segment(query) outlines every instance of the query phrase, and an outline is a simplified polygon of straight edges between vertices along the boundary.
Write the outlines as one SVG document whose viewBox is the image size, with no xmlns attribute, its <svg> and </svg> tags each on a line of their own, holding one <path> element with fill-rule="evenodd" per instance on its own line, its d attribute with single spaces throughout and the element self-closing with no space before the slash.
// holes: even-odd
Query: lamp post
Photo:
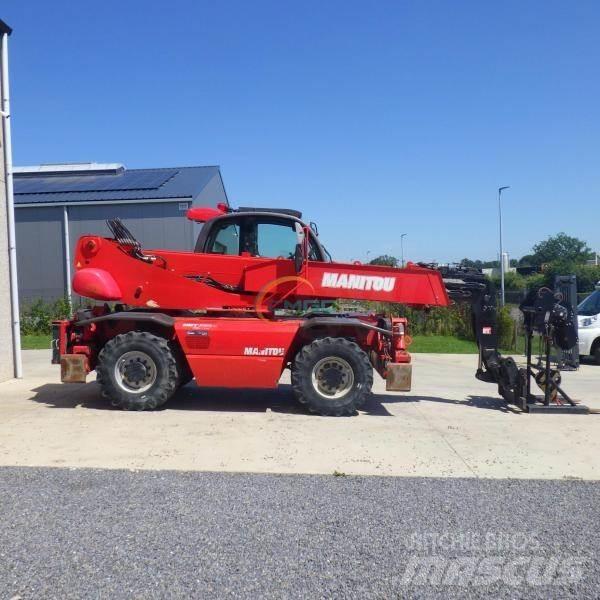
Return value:
<svg viewBox="0 0 600 600">
<path fill-rule="evenodd" d="M 505 292 L 504 275 L 505 277 L 504 268 L 503 244 L 502 225 L 502 212 L 501 197 L 502 191 L 510 188 L 510 186 L 503 186 L 498 188 L 498 200 L 499 222 L 499 235 L 500 257 L 500 264 L 501 286 L 501 306 L 505 306 Z"/>
<path fill-rule="evenodd" d="M 406 233 L 402 233 L 400 238 L 401 244 L 401 267 L 404 268 L 404 255 L 403 242 L 403 238 L 408 234 Z"/>
</svg>

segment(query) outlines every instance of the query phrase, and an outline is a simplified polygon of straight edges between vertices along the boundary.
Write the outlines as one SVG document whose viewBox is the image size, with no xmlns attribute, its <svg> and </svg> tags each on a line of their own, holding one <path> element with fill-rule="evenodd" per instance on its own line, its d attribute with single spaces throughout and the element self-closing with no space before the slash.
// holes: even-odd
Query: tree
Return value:
<svg viewBox="0 0 600 600">
<path fill-rule="evenodd" d="M 392 256 L 388 255 L 381 255 L 371 260 L 369 264 L 374 265 L 378 265 L 391 267 L 395 268 L 398 267 L 398 259 Z"/>
<path fill-rule="evenodd" d="M 460 266 L 466 267 L 469 268 L 474 268 L 481 269 L 483 264 L 481 260 L 473 260 L 466 258 L 465 258 L 460 261 Z"/>
<path fill-rule="evenodd" d="M 529 254 L 521 257 L 518 262 L 518 266 L 521 267 L 532 267 L 536 266 L 535 263 L 535 257 L 533 254 Z"/>
<path fill-rule="evenodd" d="M 460 261 L 460 266 L 479 269 L 490 268 L 499 268 L 499 261 L 495 260 L 483 261 L 478 259 L 476 260 L 465 258 Z"/>
<path fill-rule="evenodd" d="M 547 239 L 533 246 L 533 254 L 531 258 L 534 265 L 537 266 L 548 263 L 559 262 L 563 264 L 573 263 L 577 264 L 584 263 L 591 255 L 591 250 L 586 242 L 562 232 L 556 235 L 548 237 Z"/>
<path fill-rule="evenodd" d="M 499 268 L 500 264 L 498 260 L 493 260 L 491 261 L 485 261 L 481 263 L 481 268 Z"/>
</svg>

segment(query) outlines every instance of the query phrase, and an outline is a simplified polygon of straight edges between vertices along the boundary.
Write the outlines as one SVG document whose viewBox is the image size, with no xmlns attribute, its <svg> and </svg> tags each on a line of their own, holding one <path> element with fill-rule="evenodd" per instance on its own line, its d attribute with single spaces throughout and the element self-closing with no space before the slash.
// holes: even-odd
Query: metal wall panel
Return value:
<svg viewBox="0 0 600 600">
<path fill-rule="evenodd" d="M 63 232 L 62 207 L 36 207 L 34 208 L 19 208 L 15 210 L 16 226 L 16 238 L 19 290 L 20 300 L 21 305 L 27 304 L 37 299 L 52 300 L 64 297 L 65 293 L 65 268 L 63 246 L 64 236 Z"/>
<path fill-rule="evenodd" d="M 215 207 L 220 203 L 228 204 L 228 200 L 220 173 L 217 171 L 210 180 L 194 198 L 193 201 L 193 206 L 206 206 Z M 193 247 L 195 247 L 195 240 L 197 239 L 203 224 L 199 223 L 193 223 L 193 232 L 194 242 Z"/>
<path fill-rule="evenodd" d="M 227 203 L 227 198 L 222 179 L 218 170 L 207 183 L 203 187 L 199 193 L 195 196 L 193 202 L 194 206 L 210 206 L 214 207 L 219 203 Z"/>
<path fill-rule="evenodd" d="M 190 250 L 194 248 L 193 229 L 192 224 L 185 216 L 187 208 L 191 205 L 190 201 L 175 202 L 136 204 L 79 206 L 73 205 L 68 206 L 70 230 L 71 256 L 73 257 L 74 248 L 79 237 L 86 234 L 97 234 L 112 237 L 105 223 L 110 218 L 120 218 L 140 242 L 144 248 L 157 248 Z"/>
</svg>

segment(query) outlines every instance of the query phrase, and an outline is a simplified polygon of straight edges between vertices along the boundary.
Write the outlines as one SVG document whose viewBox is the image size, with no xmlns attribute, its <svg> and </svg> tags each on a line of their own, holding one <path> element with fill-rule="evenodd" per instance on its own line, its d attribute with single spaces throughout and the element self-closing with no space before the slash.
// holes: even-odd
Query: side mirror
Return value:
<svg viewBox="0 0 600 600">
<path fill-rule="evenodd" d="M 305 234 L 304 229 L 300 223 L 296 222 L 295 221 L 294 226 L 297 239 L 297 244 L 303 246 L 305 237 Z"/>
</svg>

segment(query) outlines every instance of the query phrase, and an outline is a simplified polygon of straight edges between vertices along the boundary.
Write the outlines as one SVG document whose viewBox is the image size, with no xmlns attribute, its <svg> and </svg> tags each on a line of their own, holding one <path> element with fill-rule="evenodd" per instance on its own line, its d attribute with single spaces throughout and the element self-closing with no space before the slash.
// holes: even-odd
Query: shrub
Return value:
<svg viewBox="0 0 600 600">
<path fill-rule="evenodd" d="M 388 312 L 393 315 L 407 318 L 409 323 L 409 331 L 411 335 L 438 335 L 457 336 L 463 339 L 474 340 L 474 336 L 472 328 L 470 308 L 465 304 L 459 304 L 448 307 L 435 307 L 425 311 L 416 309 L 400 304 L 394 304 L 390 305 L 377 303 L 372 303 L 372 308 L 377 312 Z"/>
<path fill-rule="evenodd" d="M 528 279 L 518 273 L 514 272 L 507 272 L 504 277 L 505 289 L 507 291 L 522 291 L 527 287 L 528 283 Z M 497 289 L 500 289 L 500 277 L 498 276 L 493 277 L 493 281 Z"/>
<path fill-rule="evenodd" d="M 527 289 L 531 290 L 532 289 L 538 289 L 546 285 L 547 285 L 546 276 L 542 273 L 536 273 L 527 277 L 526 280 Z"/>
<path fill-rule="evenodd" d="M 431 336 L 435 335 L 452 336 L 471 341 L 475 340 L 472 324 L 472 318 L 471 307 L 466 303 L 454 304 L 449 307 L 436 307 L 426 311 L 415 309 L 401 304 L 387 305 L 375 303 L 372 308 L 377 312 L 389 312 L 393 315 L 407 317 L 409 324 L 409 334 L 413 336 L 418 335 Z M 498 307 L 497 318 L 499 348 L 510 349 L 514 347 L 514 341 L 515 322 L 511 315 L 511 310 L 509 306 Z"/>
<path fill-rule="evenodd" d="M 554 279 L 556 275 L 569 275 L 574 274 L 577 278 L 577 287 L 579 293 L 592 292 L 596 283 L 600 280 L 600 267 L 591 265 L 578 264 L 566 261 L 557 261 L 546 264 L 542 274 L 533 275 L 526 278 L 526 284 L 529 289 L 535 289 L 545 285 L 551 288 L 554 286 Z"/>
<path fill-rule="evenodd" d="M 71 307 L 67 298 L 63 298 L 52 302 L 47 302 L 41 299 L 37 300 L 21 308 L 20 327 L 22 335 L 47 335 L 51 333 L 51 322 L 55 320 L 69 317 L 71 313 Z"/>
<path fill-rule="evenodd" d="M 509 349 L 513 347 L 513 342 L 515 322 L 511 316 L 509 306 L 505 306 L 503 307 L 498 307 L 497 315 L 498 339 L 499 348 L 505 349 Z"/>
</svg>

